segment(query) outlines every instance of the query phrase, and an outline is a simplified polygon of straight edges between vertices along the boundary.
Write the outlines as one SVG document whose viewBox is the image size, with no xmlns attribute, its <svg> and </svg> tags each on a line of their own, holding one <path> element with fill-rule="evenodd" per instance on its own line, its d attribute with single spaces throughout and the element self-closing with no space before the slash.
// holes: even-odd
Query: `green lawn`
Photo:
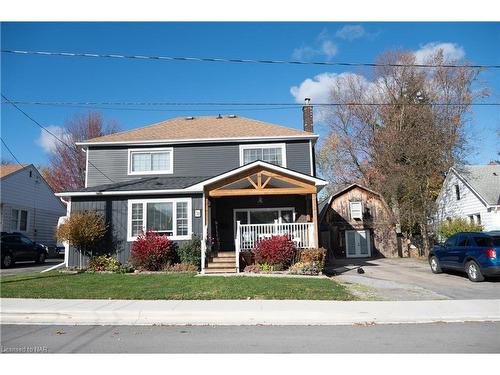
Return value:
<svg viewBox="0 0 500 375">
<path fill-rule="evenodd" d="M 186 299 L 196 300 L 204 299 L 294 299 L 329 300 L 351 300 L 355 298 L 348 292 L 345 287 L 329 279 L 321 278 L 239 277 L 197 277 L 193 274 L 151 274 L 147 275 L 125 274 L 95 274 L 91 273 L 69 274 L 54 272 L 39 274 L 8 276 L 1 277 L 0 296 L 4 298 L 54 298 L 77 299 L 169 299 L 173 300 Z"/>
</svg>

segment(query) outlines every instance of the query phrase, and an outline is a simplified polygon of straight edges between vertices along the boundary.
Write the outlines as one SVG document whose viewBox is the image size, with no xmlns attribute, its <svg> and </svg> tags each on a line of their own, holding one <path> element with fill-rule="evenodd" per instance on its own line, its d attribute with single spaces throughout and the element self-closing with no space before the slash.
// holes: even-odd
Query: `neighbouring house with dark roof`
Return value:
<svg viewBox="0 0 500 375">
<path fill-rule="evenodd" d="M 396 230 L 396 225 L 392 212 L 381 195 L 378 193 L 358 184 L 352 184 L 334 193 L 320 204 L 320 214 L 319 218 L 320 228 L 320 243 L 327 251 L 327 265 L 335 264 L 335 259 L 381 257 L 396 257 L 400 254 Z"/>
<path fill-rule="evenodd" d="M 0 228 L 2 232 L 20 232 L 28 236 L 33 241 L 47 245 L 52 245 L 56 244 L 55 231 L 59 217 L 66 215 L 66 208 L 62 201 L 57 197 L 38 171 L 32 164 L 20 165 L 9 164 L 0 166 Z"/>
<path fill-rule="evenodd" d="M 437 208 L 436 212 L 435 221 L 436 226 L 443 221 L 455 218 L 464 218 L 472 222 L 483 225 L 485 231 L 496 230 L 500 230 L 500 165 L 468 165 L 464 166 L 451 168 L 447 174 L 440 192 L 436 201 Z"/>
<path fill-rule="evenodd" d="M 86 149 L 87 161 L 86 187 L 79 191 L 65 192 L 57 194 L 70 202 L 70 212 L 95 209 L 105 216 L 118 259 L 124 264 L 129 258 L 132 244 L 141 233 L 152 230 L 163 233 L 180 244 L 198 235 L 202 240 L 202 273 L 237 272 L 243 269 L 245 256 L 259 240 L 277 234 L 288 233 L 299 248 L 318 247 L 317 194 L 326 184 L 325 180 L 315 177 L 314 144 L 319 135 L 313 134 L 312 106 L 307 103 L 303 108 L 304 131 L 233 115 L 176 118 L 145 127 L 88 140 L 77 144 Z M 67 265 L 79 267 L 81 260 L 74 250 L 70 249 Z"/>
</svg>

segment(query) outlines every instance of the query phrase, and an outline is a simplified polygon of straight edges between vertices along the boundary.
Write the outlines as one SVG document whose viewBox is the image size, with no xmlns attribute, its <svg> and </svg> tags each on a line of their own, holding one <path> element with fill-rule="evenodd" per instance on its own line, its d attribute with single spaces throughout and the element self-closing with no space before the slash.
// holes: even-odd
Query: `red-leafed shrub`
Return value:
<svg viewBox="0 0 500 375">
<path fill-rule="evenodd" d="M 172 264 L 176 257 L 177 245 L 166 236 L 161 235 L 156 232 L 149 231 L 144 234 L 140 235 L 133 244 L 131 252 L 131 261 L 134 267 L 140 269 L 144 269 L 150 271 L 159 271 Z"/>
<path fill-rule="evenodd" d="M 266 263 L 270 265 L 279 265 L 285 268 L 290 265 L 296 252 L 296 248 L 294 242 L 290 239 L 288 235 L 283 235 L 281 236 L 275 236 L 259 241 L 253 251 L 257 263 Z"/>
</svg>

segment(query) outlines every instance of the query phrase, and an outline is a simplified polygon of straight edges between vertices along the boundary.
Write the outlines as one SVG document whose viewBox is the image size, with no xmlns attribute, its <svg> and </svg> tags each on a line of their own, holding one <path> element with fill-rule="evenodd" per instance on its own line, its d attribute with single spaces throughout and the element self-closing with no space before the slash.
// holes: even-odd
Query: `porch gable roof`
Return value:
<svg viewBox="0 0 500 375">
<path fill-rule="evenodd" d="M 238 174 L 255 168 L 256 167 L 263 167 L 272 171 L 283 174 L 287 175 L 307 181 L 313 184 L 321 190 L 327 183 L 325 180 L 305 174 L 272 164 L 261 160 L 258 160 L 253 162 L 236 168 L 221 174 L 208 179 L 192 186 L 185 190 L 193 190 L 197 191 L 202 190 L 207 186 L 231 177 Z"/>
</svg>

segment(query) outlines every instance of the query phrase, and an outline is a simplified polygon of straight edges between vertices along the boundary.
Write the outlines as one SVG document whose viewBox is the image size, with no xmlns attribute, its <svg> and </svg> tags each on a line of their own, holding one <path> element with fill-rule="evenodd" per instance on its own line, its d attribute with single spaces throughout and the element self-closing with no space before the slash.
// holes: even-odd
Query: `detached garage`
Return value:
<svg viewBox="0 0 500 375">
<path fill-rule="evenodd" d="M 327 249 L 327 260 L 330 265 L 336 259 L 350 258 L 389 257 L 398 257 L 398 245 L 395 222 L 390 209 L 380 194 L 358 184 L 353 184 L 335 193 L 320 204 L 320 237 L 321 245 Z"/>
</svg>

